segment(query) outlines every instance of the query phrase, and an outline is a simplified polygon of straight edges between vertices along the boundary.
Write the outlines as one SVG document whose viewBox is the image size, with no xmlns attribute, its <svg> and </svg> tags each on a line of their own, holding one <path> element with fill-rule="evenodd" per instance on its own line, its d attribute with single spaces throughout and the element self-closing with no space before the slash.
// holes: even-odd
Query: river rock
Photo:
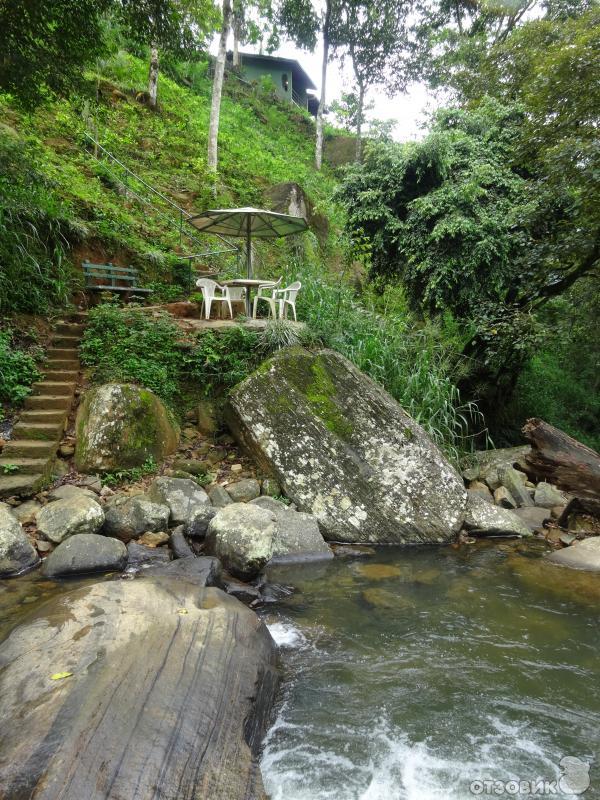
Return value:
<svg viewBox="0 0 600 800">
<path fill-rule="evenodd" d="M 171 524 L 175 525 L 186 524 L 191 517 L 196 507 L 200 505 L 207 505 L 211 502 L 206 492 L 194 480 L 177 478 L 159 477 L 153 481 L 148 491 L 148 497 L 155 502 L 169 507 Z"/>
<path fill-rule="evenodd" d="M 35 796 L 39 800 L 147 800 L 151 798 L 210 798 L 214 800 L 262 800 L 266 797 L 257 760 L 278 679 L 276 646 L 264 625 L 252 611 L 217 589 L 201 589 L 187 582 L 145 580 L 100 582 L 56 597 L 39 607 L 3 643 L 0 659 L 0 796 L 6 800 Z M 65 679 L 51 680 L 52 674 L 73 673 Z"/>
<path fill-rule="evenodd" d="M 103 530 L 106 535 L 118 538 L 126 543 L 146 532 L 159 532 L 167 529 L 169 522 L 170 510 L 167 505 L 152 502 L 146 495 L 125 496 L 121 495 L 110 499 L 105 508 L 105 521 Z"/>
<path fill-rule="evenodd" d="M 82 486 L 78 486 L 71 484 L 64 484 L 51 490 L 48 494 L 49 500 L 60 500 L 69 499 L 76 497 L 86 496 L 92 499 L 97 499 L 97 494 L 91 489 Z"/>
<path fill-rule="evenodd" d="M 55 543 L 60 543 L 70 536 L 82 534 L 96 534 L 104 524 L 105 516 L 101 506 L 94 500 L 84 495 L 78 495 L 68 499 L 58 500 L 48 504 L 38 512 L 36 519 L 38 531 L 51 541 Z"/>
<path fill-rule="evenodd" d="M 42 507 L 41 503 L 35 500 L 28 500 L 13 508 L 12 511 L 13 516 L 22 524 L 28 524 L 34 522 L 38 513 Z"/>
<path fill-rule="evenodd" d="M 174 558 L 179 559 L 189 557 L 194 557 L 194 554 L 184 535 L 184 526 L 180 525 L 176 529 L 172 531 L 169 542 Z"/>
<path fill-rule="evenodd" d="M 194 539 L 204 539 L 210 522 L 219 510 L 211 505 L 204 505 L 196 507 L 185 526 L 185 535 Z"/>
<path fill-rule="evenodd" d="M 317 520 L 313 515 L 302 512 L 287 510 L 277 516 L 277 530 L 273 545 L 273 560 L 277 562 L 283 561 L 333 559 L 333 553 L 320 532 Z"/>
<path fill-rule="evenodd" d="M 534 501 L 535 505 L 547 509 L 551 509 L 557 506 L 565 506 L 567 502 L 566 496 L 552 485 L 552 484 L 542 481 L 535 486 Z"/>
<path fill-rule="evenodd" d="M 504 486 L 499 486 L 494 492 L 494 501 L 496 505 L 512 510 L 517 509 L 517 504 L 508 489 Z"/>
<path fill-rule="evenodd" d="M 532 535 L 528 526 L 524 524 L 514 512 L 491 504 L 477 495 L 470 495 L 467 502 L 467 509 L 464 524 L 466 530 L 483 535 L 516 535 L 522 537 L 528 537 Z"/>
<path fill-rule="evenodd" d="M 221 485 L 216 485 L 211 487 L 208 491 L 209 498 L 212 504 L 216 508 L 222 508 L 232 503 L 233 502 L 227 491 Z"/>
<path fill-rule="evenodd" d="M 478 481 L 474 481 L 469 484 L 468 489 L 468 494 L 475 494 L 481 497 L 490 503 L 493 503 L 494 501 L 493 495 L 488 487 L 485 483 Z"/>
<path fill-rule="evenodd" d="M 260 467 L 277 478 L 286 494 L 300 510 L 315 515 L 326 539 L 353 542 L 408 543 L 448 541 L 461 527 L 467 497 L 461 478 L 421 428 L 390 395 L 337 352 L 326 350 L 310 352 L 301 348 L 291 348 L 278 353 L 232 391 L 228 414 L 229 424 L 239 441 L 253 454 Z"/>
<path fill-rule="evenodd" d="M 250 505 L 255 505 L 273 512 L 276 514 L 284 513 L 290 510 L 286 504 L 270 496 L 264 495 L 250 501 Z"/>
<path fill-rule="evenodd" d="M 184 580 L 198 586 L 222 586 L 222 565 L 218 558 L 210 556 L 191 556 L 172 561 L 168 564 L 153 566 L 144 571 L 142 577 L 148 576 L 180 580 Z"/>
<path fill-rule="evenodd" d="M 530 507 L 518 508 L 513 513 L 520 519 L 523 524 L 527 525 L 530 531 L 542 530 L 545 520 L 551 519 L 551 511 L 537 507 L 531 506 Z"/>
<path fill-rule="evenodd" d="M 128 555 L 127 568 L 133 570 L 152 565 L 169 563 L 171 559 L 170 554 L 167 548 L 158 548 L 145 546 L 135 541 L 130 541 L 127 545 L 127 551 Z"/>
<path fill-rule="evenodd" d="M 519 507 L 533 506 L 533 500 L 530 494 L 524 484 L 526 478 L 525 474 L 512 467 L 505 467 L 499 470 L 499 477 L 502 483 L 508 490 Z"/>
<path fill-rule="evenodd" d="M 229 572 L 235 577 L 243 579 L 250 579 L 256 576 L 273 556 L 274 540 L 277 529 L 277 518 L 274 513 L 251 504 L 233 503 L 219 511 L 209 524 L 206 539 L 207 551 L 217 556 Z"/>
<path fill-rule="evenodd" d="M 261 494 L 267 496 L 275 497 L 279 497 L 282 493 L 281 487 L 279 483 L 275 480 L 271 478 L 266 478 L 262 480 L 261 489 Z"/>
<path fill-rule="evenodd" d="M 3 504 L 0 508 L 0 577 L 17 575 L 32 568 L 38 564 L 39 558 L 33 546 L 24 531 L 20 523 Z"/>
<path fill-rule="evenodd" d="M 75 460 L 77 469 L 82 472 L 102 472 L 139 467 L 150 458 L 159 463 L 177 448 L 179 433 L 161 400 L 149 390 L 138 386 L 122 384 L 107 384 L 89 389 L 85 394 L 78 411 L 76 423 L 77 437 Z"/>
<path fill-rule="evenodd" d="M 121 571 L 126 567 L 128 558 L 127 549 L 123 543 L 116 539 L 96 534 L 76 534 L 61 543 L 44 561 L 42 567 L 42 572 L 45 576 L 50 578 L 81 574 L 111 571 Z"/>
<path fill-rule="evenodd" d="M 600 571 L 600 536 L 595 536 L 576 542 L 565 548 L 547 555 L 546 559 L 554 563 L 571 568 L 589 571 Z"/>
<path fill-rule="evenodd" d="M 261 491 L 259 482 L 255 479 L 247 478 L 227 485 L 226 490 L 230 497 L 234 503 L 246 503 L 260 496 Z"/>
</svg>

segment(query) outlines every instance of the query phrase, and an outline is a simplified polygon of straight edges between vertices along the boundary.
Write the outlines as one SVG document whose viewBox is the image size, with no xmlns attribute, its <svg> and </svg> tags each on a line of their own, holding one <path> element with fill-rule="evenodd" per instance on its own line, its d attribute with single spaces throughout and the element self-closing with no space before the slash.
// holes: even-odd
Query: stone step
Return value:
<svg viewBox="0 0 600 800">
<path fill-rule="evenodd" d="M 46 361 L 45 365 L 48 370 L 66 370 L 76 372 L 78 372 L 80 368 L 80 364 L 78 360 L 73 359 L 69 360 L 70 359 L 51 358 Z"/>
<path fill-rule="evenodd" d="M 72 404 L 72 396 L 37 395 L 27 396 L 24 402 L 25 409 L 46 410 L 60 410 L 69 411 Z"/>
<path fill-rule="evenodd" d="M 47 360 L 51 360 L 56 359 L 78 361 L 79 357 L 78 350 L 73 348 L 55 347 L 50 347 L 46 354 Z"/>
<path fill-rule="evenodd" d="M 68 335 L 53 334 L 51 338 L 50 345 L 53 348 L 71 348 L 76 349 L 79 345 L 81 340 L 81 336 L 77 335 L 76 336 Z"/>
<path fill-rule="evenodd" d="M 79 370 L 49 370 L 43 373 L 45 381 L 62 383 L 67 382 L 76 382 Z"/>
<path fill-rule="evenodd" d="M 3 475 L 0 468 L 0 499 L 15 496 L 29 496 L 38 492 L 43 486 L 45 482 L 45 475 L 40 473 L 26 474 L 19 473 L 12 475 Z"/>
<path fill-rule="evenodd" d="M 75 381 L 67 382 L 53 382 L 48 380 L 44 380 L 39 382 L 35 382 L 32 387 L 35 394 L 44 394 L 56 396 L 65 396 L 72 397 L 76 387 Z"/>
<path fill-rule="evenodd" d="M 55 423 L 63 425 L 67 417 L 68 413 L 66 410 L 56 409 L 30 409 L 22 412 L 19 417 L 19 422 L 34 423 Z"/>
<path fill-rule="evenodd" d="M 81 323 L 67 322 L 58 322 L 54 328 L 55 334 L 65 336 L 76 336 L 80 338 L 82 336 L 85 329 L 85 325 Z"/>
<path fill-rule="evenodd" d="M 49 458 L 55 455 L 57 447 L 57 441 L 18 439 L 11 439 L 4 445 L 2 453 L 3 458 L 9 459 L 13 457 L 18 458 Z"/>
<path fill-rule="evenodd" d="M 64 420 L 57 422 L 31 422 L 21 419 L 13 428 L 12 435 L 19 440 L 25 439 L 30 440 L 43 440 L 57 443 L 63 433 L 64 427 Z"/>
<path fill-rule="evenodd" d="M 33 458 L 9 457 L 3 455 L 0 459 L 0 476 L 5 477 L 24 475 L 40 474 L 46 476 L 51 470 L 52 461 L 47 458 Z M 4 470 L 5 466 L 15 466 L 19 469 L 10 475 L 5 475 Z"/>
</svg>

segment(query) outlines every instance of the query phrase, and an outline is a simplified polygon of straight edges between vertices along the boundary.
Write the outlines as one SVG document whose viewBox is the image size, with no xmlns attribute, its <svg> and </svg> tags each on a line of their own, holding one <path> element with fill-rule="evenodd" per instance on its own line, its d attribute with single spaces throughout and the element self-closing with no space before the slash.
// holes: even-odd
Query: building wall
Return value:
<svg viewBox="0 0 600 800">
<path fill-rule="evenodd" d="M 249 81 L 259 81 L 264 75 L 270 75 L 275 85 L 275 90 L 280 98 L 292 102 L 292 93 L 293 85 L 292 72 L 284 67 L 281 67 L 275 64 L 261 66 L 254 64 L 245 64 L 242 56 L 242 71 L 245 78 Z M 287 92 L 283 87 L 283 77 L 287 75 Z"/>
</svg>

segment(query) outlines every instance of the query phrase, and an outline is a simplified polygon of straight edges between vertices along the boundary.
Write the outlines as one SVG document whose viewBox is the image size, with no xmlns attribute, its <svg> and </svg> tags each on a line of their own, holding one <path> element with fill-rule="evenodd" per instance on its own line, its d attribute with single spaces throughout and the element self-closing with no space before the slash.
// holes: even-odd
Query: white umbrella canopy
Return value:
<svg viewBox="0 0 600 800">
<path fill-rule="evenodd" d="M 278 238 L 303 232 L 309 227 L 305 218 L 249 207 L 243 208 L 209 210 L 188 219 L 189 223 L 201 232 L 212 233 L 226 236 L 239 237 L 245 237 L 247 245 L 247 272 L 250 279 L 252 273 L 251 238 Z"/>
</svg>

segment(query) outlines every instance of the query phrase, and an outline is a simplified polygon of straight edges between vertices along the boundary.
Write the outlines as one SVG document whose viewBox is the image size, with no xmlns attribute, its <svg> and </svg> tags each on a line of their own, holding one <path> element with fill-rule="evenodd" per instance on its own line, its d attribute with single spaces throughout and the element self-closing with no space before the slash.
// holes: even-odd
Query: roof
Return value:
<svg viewBox="0 0 600 800">
<path fill-rule="evenodd" d="M 263 65 L 266 67 L 276 64 L 287 67 L 292 73 L 293 81 L 300 79 L 308 89 L 317 90 L 316 86 L 297 60 L 275 56 L 246 53 L 240 53 L 242 66 L 244 63 L 249 64 Z"/>
</svg>

